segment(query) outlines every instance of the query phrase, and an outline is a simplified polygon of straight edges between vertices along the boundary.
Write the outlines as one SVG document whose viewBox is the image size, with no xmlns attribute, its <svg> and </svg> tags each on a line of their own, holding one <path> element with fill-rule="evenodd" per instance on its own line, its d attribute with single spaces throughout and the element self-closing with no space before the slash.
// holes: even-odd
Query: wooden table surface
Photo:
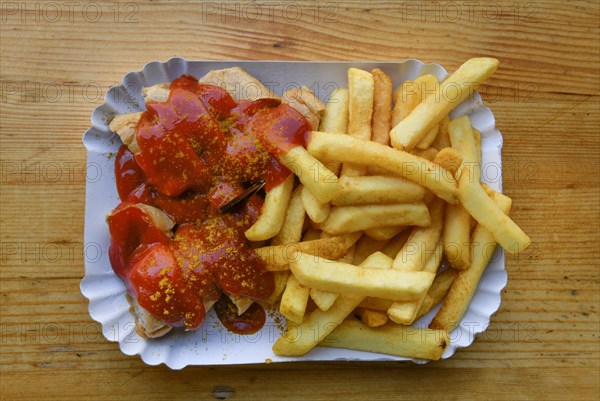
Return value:
<svg viewBox="0 0 600 401">
<path fill-rule="evenodd" d="M 207 3 L 147 1 L 119 2 L 1 2 L 1 270 L 1 400 L 179 399 L 184 400 L 211 399 L 224 395 L 232 399 L 292 399 L 321 400 L 354 399 L 420 399 L 591 400 L 600 398 L 599 277 L 599 9 L 598 1 L 516 1 L 485 2 L 335 2 L 318 4 L 311 2 L 213 2 Z M 190 59 L 343 60 L 399 61 L 409 58 L 441 63 L 451 71 L 467 58 L 481 55 L 498 57 L 502 66 L 480 91 L 492 109 L 504 138 L 504 191 L 514 199 L 513 217 L 533 239 L 533 246 L 520 257 L 507 257 L 508 282 L 500 308 L 486 333 L 451 359 L 421 366 L 402 363 L 297 363 L 239 366 L 191 367 L 178 371 L 144 365 L 138 357 L 123 356 L 116 344 L 103 339 L 98 325 L 90 317 L 78 286 L 83 274 L 83 227 L 85 184 L 85 150 L 80 142 L 91 112 L 102 100 L 105 91 L 129 71 L 138 70 L 148 61 L 180 56 Z"/>
</svg>

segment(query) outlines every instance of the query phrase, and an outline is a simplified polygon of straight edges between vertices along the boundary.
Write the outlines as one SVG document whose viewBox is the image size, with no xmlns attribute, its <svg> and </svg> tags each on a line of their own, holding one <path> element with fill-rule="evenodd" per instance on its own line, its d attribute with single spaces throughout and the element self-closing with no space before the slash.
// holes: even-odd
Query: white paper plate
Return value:
<svg viewBox="0 0 600 401">
<path fill-rule="evenodd" d="M 111 88 L 105 98 L 105 103 L 94 110 L 91 117 L 92 125 L 82 137 L 87 151 L 88 172 L 86 194 L 85 233 L 85 276 L 80 285 L 83 295 L 89 299 L 89 311 L 92 318 L 101 323 L 104 336 L 110 341 L 117 341 L 122 351 L 128 355 L 139 354 L 145 363 L 152 365 L 163 363 L 176 370 L 189 365 L 208 365 L 261 363 L 268 359 L 272 361 L 337 360 L 406 360 L 410 359 L 366 352 L 319 347 L 302 357 L 280 357 L 273 354 L 271 347 L 280 335 L 279 327 L 270 315 L 264 328 L 254 335 L 242 336 L 230 333 L 222 327 L 212 310 L 199 330 L 189 332 L 174 330 L 164 338 L 149 340 L 143 339 L 134 332 L 134 318 L 130 313 L 123 282 L 113 273 L 108 257 L 109 233 L 104 218 L 119 202 L 114 179 L 114 157 L 121 143 L 118 137 L 109 130 L 108 123 L 113 114 L 141 111 L 145 108 L 141 92 L 142 87 L 172 80 L 185 73 L 200 77 L 211 70 L 239 66 L 258 78 L 279 95 L 291 87 L 305 85 L 312 89 L 322 100 L 326 99 L 334 88 L 347 86 L 347 68 L 354 67 L 369 70 L 377 66 L 391 75 L 395 87 L 406 80 L 430 73 L 442 80 L 448 75 L 445 69 L 438 64 L 426 64 L 413 59 L 398 63 L 344 62 L 188 61 L 177 57 L 165 62 L 149 62 L 141 71 L 128 73 L 123 79 L 121 85 Z M 469 347 L 477 333 L 484 331 L 501 303 L 501 291 L 507 283 L 503 250 L 499 249 L 486 269 L 473 300 L 459 327 L 451 332 L 451 343 L 441 358 L 449 358 L 460 348 Z M 501 159 L 502 135 L 495 127 L 494 116 L 488 108 L 483 106 L 480 96 L 476 93 L 473 98 L 465 101 L 452 112 L 451 117 L 469 114 L 473 124 L 482 134 L 483 165 L 481 178 L 496 190 L 501 190 Z M 438 307 L 414 324 L 423 328 L 430 322 Z M 426 361 L 412 360 L 418 364 Z"/>
</svg>

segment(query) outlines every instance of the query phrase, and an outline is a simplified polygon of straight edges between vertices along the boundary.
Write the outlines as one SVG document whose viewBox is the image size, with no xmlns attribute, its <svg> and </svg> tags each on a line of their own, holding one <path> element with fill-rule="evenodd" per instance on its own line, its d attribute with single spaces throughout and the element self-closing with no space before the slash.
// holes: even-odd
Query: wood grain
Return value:
<svg viewBox="0 0 600 401">
<path fill-rule="evenodd" d="M 3 400 L 162 399 L 213 399 L 222 393 L 234 399 L 422 399 L 591 400 L 600 398 L 599 237 L 600 109 L 600 11 L 598 1 L 480 2 L 391 2 L 273 3 L 259 15 L 249 2 L 182 2 L 140 1 L 126 3 L 82 2 L 70 10 L 56 2 L 4 2 L 0 4 L 1 61 L 0 66 L 1 191 L 0 198 L 0 281 L 0 396 Z M 449 360 L 421 366 L 396 363 L 297 363 L 219 367 L 191 367 L 179 372 L 145 365 L 138 358 L 123 355 L 116 344 L 107 342 L 87 311 L 87 303 L 78 290 L 83 271 L 83 223 L 85 188 L 85 151 L 80 141 L 94 107 L 102 103 L 103 94 L 127 72 L 140 69 L 145 62 L 179 56 L 191 59 L 367 60 L 394 61 L 412 58 L 441 63 L 451 71 L 468 57 L 490 55 L 502 60 L 499 70 L 481 90 L 503 133 L 504 190 L 514 199 L 513 217 L 535 241 L 523 256 L 507 258 L 509 278 L 501 306 L 487 331 Z M 52 4 L 62 7 L 60 19 L 52 11 Z"/>
</svg>

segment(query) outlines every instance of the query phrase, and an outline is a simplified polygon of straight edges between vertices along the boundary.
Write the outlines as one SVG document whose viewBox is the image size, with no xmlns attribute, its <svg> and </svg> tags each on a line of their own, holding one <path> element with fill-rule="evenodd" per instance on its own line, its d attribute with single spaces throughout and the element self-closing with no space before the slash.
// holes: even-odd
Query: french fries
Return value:
<svg viewBox="0 0 600 401">
<path fill-rule="evenodd" d="M 395 148 L 410 150 L 437 124 L 455 107 L 469 96 L 479 84 L 491 76 L 498 66 L 498 60 L 491 58 L 473 58 L 466 62 L 440 85 L 434 96 L 427 97 L 425 101 L 416 106 L 407 117 L 400 121 L 390 132 L 391 143 Z"/>
<path fill-rule="evenodd" d="M 478 223 L 490 231 L 498 243 L 507 251 L 512 254 L 516 254 L 526 249 L 531 243 L 530 239 L 517 224 L 493 202 L 478 182 L 471 181 L 469 174 L 465 173 L 461 175 L 459 183 L 459 197 L 462 205 Z"/>
<path fill-rule="evenodd" d="M 347 348 L 356 350 L 381 353 L 411 358 L 439 360 L 450 342 L 450 337 L 447 331 L 418 328 L 407 326 L 389 324 L 381 327 L 371 328 L 354 319 L 348 319 L 335 328 L 335 330 L 322 341 L 320 345 L 331 347 Z"/>
<path fill-rule="evenodd" d="M 399 301 L 406 301 L 418 299 L 420 295 L 425 294 L 434 279 L 434 274 L 426 272 L 404 271 L 393 269 L 389 270 L 382 268 L 378 268 L 366 270 L 351 264 L 337 262 L 302 253 L 298 254 L 290 264 L 291 271 L 300 283 L 308 287 L 356 295 L 377 297 Z"/>
<path fill-rule="evenodd" d="M 273 351 L 276 355 L 287 356 L 295 356 L 304 355 L 326 338 L 362 301 L 364 297 L 350 294 L 345 294 L 338 297 L 334 304 L 326 311 L 318 309 L 306 316 L 301 324 L 288 324 L 286 330 L 273 346 Z M 380 253 L 375 253 L 361 263 L 361 267 L 367 269 L 371 268 L 384 269 L 389 269 L 392 263 L 392 259 Z"/>
<path fill-rule="evenodd" d="M 434 253 L 442 231 L 443 224 L 444 202 L 437 197 L 432 203 L 430 210 L 431 222 L 430 226 L 420 227 L 415 227 L 411 233 L 408 239 L 394 260 L 393 268 L 408 271 L 422 271 L 430 255 Z"/>
<path fill-rule="evenodd" d="M 348 88 L 338 88 L 332 92 L 320 121 L 319 130 L 307 133 L 307 147 L 296 146 L 277 158 L 295 174 L 267 193 L 262 214 L 245 233 L 268 270 L 275 273 L 275 291 L 266 303 L 279 304 L 279 310 L 287 321 L 286 330 L 273 346 L 275 354 L 285 356 L 303 355 L 319 344 L 414 358 L 439 359 L 450 342 L 449 332 L 459 324 L 475 292 L 479 281 L 497 243 L 513 254 L 529 246 L 530 238 L 507 216 L 512 200 L 481 183 L 481 133 L 474 128 L 467 115 L 450 120 L 449 113 L 495 71 L 499 61 L 491 58 L 476 58 L 468 61 L 441 83 L 434 75 L 425 75 L 404 83 L 393 92 L 391 77 L 378 68 L 369 72 L 353 68 L 348 69 Z M 113 124 L 132 147 L 132 117 L 124 116 Z M 409 326 L 443 301 L 442 305 L 428 329 Z M 233 299 L 239 308 L 248 307 L 252 300 Z M 148 92 L 154 96 L 163 96 L 166 88 L 158 87 Z M 300 184 L 294 185 L 294 176 L 298 177 Z"/>
<path fill-rule="evenodd" d="M 290 175 L 284 182 L 267 192 L 261 214 L 257 221 L 245 232 L 246 238 L 251 241 L 261 241 L 269 239 L 278 234 L 284 221 L 294 184 L 294 176 Z"/>
<path fill-rule="evenodd" d="M 336 175 L 328 169 L 318 160 L 310 154 L 301 146 L 296 146 L 280 157 L 280 161 L 298 177 L 300 181 L 320 203 L 329 203 L 336 195 L 338 188 L 338 179 Z"/>
<path fill-rule="evenodd" d="M 305 187 L 302 192 L 302 201 L 307 214 L 311 220 L 316 223 L 320 223 L 326 220 L 329 214 L 331 205 L 328 203 L 322 203 Z"/>
<path fill-rule="evenodd" d="M 321 229 L 327 233 L 335 235 L 389 225 L 407 225 L 426 226 L 430 224 L 430 219 L 428 209 L 424 203 L 401 203 L 403 204 L 347 206 L 332 208 L 329 217 L 325 222 L 321 224 Z"/>
<path fill-rule="evenodd" d="M 268 271 L 282 271 L 289 270 L 289 264 L 293 259 L 296 252 L 301 252 L 329 259 L 337 260 L 346 254 L 348 250 L 345 246 L 343 237 L 331 237 L 316 240 L 293 243 L 288 243 L 285 245 L 279 245 L 263 247 L 254 250 L 265 262 Z"/>
<path fill-rule="evenodd" d="M 339 191 L 331 203 L 336 206 L 341 206 L 371 204 L 401 203 L 416 202 L 421 200 L 425 196 L 425 191 L 423 187 L 399 177 L 383 176 L 363 176 L 359 177 L 343 176 L 339 179 Z"/>
<path fill-rule="evenodd" d="M 349 108 L 348 135 L 363 140 L 370 140 L 372 135 L 371 125 L 373 112 L 374 82 L 373 75 L 369 72 L 350 67 L 348 72 Z M 359 165 L 346 161 L 342 166 L 342 170 L 341 175 L 358 176 L 367 174 L 367 166 Z"/>
<path fill-rule="evenodd" d="M 464 314 L 475 292 L 480 279 L 496 248 L 496 244 L 497 240 L 492 232 L 479 223 L 472 236 L 471 247 L 472 260 L 468 269 L 461 271 L 453 282 L 448 294 L 441 308 L 436 315 L 430 325 L 430 328 L 442 328 L 446 330 L 452 330 L 458 325 Z M 484 194 L 505 216 L 510 211 L 511 205 L 511 199 L 505 196 L 492 194 L 493 200 L 489 198 L 484 190 Z M 480 189 L 482 188 L 477 184 Z"/>
<path fill-rule="evenodd" d="M 348 101 L 349 93 L 347 88 L 337 88 L 332 91 L 321 120 L 319 128 L 320 131 L 342 134 L 346 134 L 348 127 Z M 327 167 L 335 174 L 339 176 L 341 165 L 342 164 L 338 162 L 328 163 Z"/>
<path fill-rule="evenodd" d="M 372 140 L 385 145 L 389 145 L 389 132 L 391 128 L 392 98 L 392 78 L 380 69 L 376 68 L 371 71 L 373 77 L 374 83 L 373 110 L 372 117 Z"/>
<path fill-rule="evenodd" d="M 430 161 L 400 150 L 394 149 L 377 143 L 364 141 L 349 136 L 313 131 L 309 137 L 307 148 L 311 154 L 323 160 L 344 162 L 349 161 L 359 164 L 379 167 L 423 186 L 433 192 L 434 194 L 452 204 L 457 203 L 457 185 L 453 175 L 446 170 Z"/>
</svg>

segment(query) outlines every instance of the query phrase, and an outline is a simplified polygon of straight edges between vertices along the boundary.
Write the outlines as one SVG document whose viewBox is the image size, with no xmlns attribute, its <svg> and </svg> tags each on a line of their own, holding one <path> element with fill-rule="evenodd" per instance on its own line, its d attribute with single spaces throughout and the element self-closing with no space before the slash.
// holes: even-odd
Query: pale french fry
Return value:
<svg viewBox="0 0 600 401">
<path fill-rule="evenodd" d="M 371 71 L 374 82 L 374 95 L 373 102 L 372 125 L 372 136 L 371 140 L 385 145 L 389 145 L 389 134 L 391 127 L 392 99 L 392 82 L 391 77 L 381 70 L 376 68 Z"/>
<path fill-rule="evenodd" d="M 428 313 L 433 307 L 439 303 L 446 297 L 455 278 L 459 273 L 453 269 L 447 269 L 437 275 L 425 297 L 417 314 L 416 319 L 418 319 Z"/>
<path fill-rule="evenodd" d="M 350 262 L 355 265 L 359 265 L 361 263 L 370 255 L 376 252 L 380 251 L 386 246 L 388 241 L 380 241 L 374 240 L 368 236 L 364 235 L 356 242 L 355 246 L 355 250 L 353 260 Z"/>
<path fill-rule="evenodd" d="M 462 155 L 455 149 L 447 147 L 440 150 L 435 157 L 433 161 L 434 163 L 439 165 L 448 170 L 451 174 L 456 175 L 456 173 L 460 167 L 463 161 Z"/>
<path fill-rule="evenodd" d="M 328 203 L 322 203 L 318 201 L 310 191 L 305 186 L 302 192 L 302 198 L 303 204 L 307 214 L 311 220 L 316 223 L 320 223 L 326 220 L 329 214 L 331 205 Z"/>
<path fill-rule="evenodd" d="M 450 120 L 448 114 L 439 122 L 439 130 L 438 134 L 433 142 L 431 146 L 439 150 L 450 147 L 451 143 L 449 138 L 448 127 Z"/>
<path fill-rule="evenodd" d="M 359 177 L 343 176 L 339 180 L 339 191 L 331 203 L 336 206 L 342 206 L 368 204 L 400 203 L 415 202 L 423 198 L 425 191 L 423 187 L 400 177 L 380 176 L 363 176 Z"/>
<path fill-rule="evenodd" d="M 300 284 L 293 275 L 289 275 L 288 281 L 282 296 L 280 306 L 280 313 L 290 321 L 297 323 L 302 323 L 306 310 L 307 303 L 309 295 L 309 288 L 306 287 Z"/>
<path fill-rule="evenodd" d="M 313 300 L 319 309 L 326 311 L 331 307 L 339 295 L 339 294 L 334 292 L 311 288 L 310 292 L 310 296 Z M 353 244 L 348 250 L 346 254 L 337 260 L 340 262 L 348 263 L 352 263 L 353 259 L 355 246 Z"/>
<path fill-rule="evenodd" d="M 309 152 L 317 157 L 331 161 L 351 161 L 358 164 L 380 167 L 425 187 L 438 196 L 450 203 L 457 203 L 457 190 L 456 181 L 452 175 L 440 166 L 429 161 L 406 152 L 373 142 L 362 141 L 350 136 L 313 131 L 309 136 L 308 147 Z"/>
<path fill-rule="evenodd" d="M 431 74 L 427 74 L 419 77 L 413 81 L 405 81 L 398 89 L 395 95 L 394 100 L 395 103 L 392 115 L 392 126 L 396 126 L 401 121 L 409 115 L 412 110 L 420 103 L 423 101 L 423 90 L 435 91 L 435 86 L 439 83 L 438 78 Z"/>
<path fill-rule="evenodd" d="M 406 226 L 386 226 L 384 227 L 380 227 L 363 230 L 365 234 L 375 240 L 382 241 L 389 240 L 391 239 L 400 233 L 410 228 Z"/>
<path fill-rule="evenodd" d="M 349 68 L 348 73 L 349 107 L 349 117 L 347 134 L 352 137 L 363 140 L 370 141 L 372 136 L 372 131 L 371 126 L 373 110 L 374 82 L 372 74 L 366 71 L 354 68 Z M 343 162 L 341 175 L 359 176 L 367 174 L 367 166 L 355 165 L 349 161 Z"/>
<path fill-rule="evenodd" d="M 442 328 L 450 331 L 454 329 L 459 323 L 467 309 L 477 288 L 479 282 L 484 271 L 492 257 L 496 248 L 496 239 L 491 231 L 480 224 L 476 227 L 472 236 L 471 245 L 471 251 L 472 259 L 469 268 L 460 272 L 453 282 L 446 298 L 442 306 L 434 318 L 430 325 L 431 328 Z M 510 198 L 498 196 L 494 196 L 492 201 L 482 189 L 485 197 L 493 203 L 496 208 L 504 215 L 509 214 L 511 203 Z M 482 187 L 477 183 L 478 189 Z"/>
<path fill-rule="evenodd" d="M 428 210 L 424 203 L 407 203 L 403 204 L 377 205 L 348 206 L 336 207 L 332 209 L 328 218 L 325 222 L 321 224 L 321 229 L 325 232 L 332 234 L 339 234 L 392 225 L 406 225 L 427 226 L 431 222 Z"/>
<path fill-rule="evenodd" d="M 461 174 L 459 185 L 459 197 L 462 205 L 478 223 L 490 231 L 498 243 L 508 252 L 512 254 L 516 254 L 526 249 L 530 245 L 531 240 L 516 223 L 502 211 L 486 193 L 479 182 L 475 182 L 470 180 L 469 174 Z"/>
<path fill-rule="evenodd" d="M 392 321 L 399 324 L 412 324 L 416 318 L 418 312 L 425 299 L 427 294 L 423 294 L 419 300 L 408 302 L 394 302 L 387 311 L 387 314 Z M 443 246 L 441 241 L 439 241 L 434 252 L 429 258 L 424 266 L 423 271 L 432 273 L 436 273 L 440 265 L 443 254 Z"/>
<path fill-rule="evenodd" d="M 404 230 L 390 240 L 386 246 L 382 251 L 386 255 L 392 258 L 395 258 L 402 248 L 408 239 L 411 233 L 411 230 Z"/>
<path fill-rule="evenodd" d="M 306 151 L 304 147 L 300 146 L 296 146 L 280 156 L 280 161 L 298 177 L 300 181 L 313 195 L 320 203 L 329 203 L 335 196 L 338 190 L 338 178 L 318 160 Z"/>
<path fill-rule="evenodd" d="M 347 319 L 342 323 L 323 341 L 319 345 L 331 347 L 343 348 L 398 356 L 402 357 L 435 360 L 439 360 L 450 342 L 449 332 L 442 330 L 436 330 L 389 324 L 375 328 L 371 328 L 354 319 Z"/>
<path fill-rule="evenodd" d="M 440 124 L 435 124 L 418 143 L 417 143 L 413 149 L 422 149 L 420 150 L 428 149 L 432 144 L 437 136 L 439 132 L 439 130 Z"/>
<path fill-rule="evenodd" d="M 310 241 L 306 241 L 295 243 L 290 243 L 283 245 L 268 246 L 255 249 L 255 251 L 265 262 L 267 271 L 282 271 L 289 270 L 289 264 L 293 259 L 296 252 L 301 252 L 321 257 L 323 258 L 337 260 L 347 253 L 343 237 L 332 237 Z"/>
<path fill-rule="evenodd" d="M 393 268 L 408 271 L 421 271 L 425 265 L 430 256 L 434 253 L 441 235 L 443 225 L 444 203 L 441 199 L 437 198 L 432 202 L 430 209 L 431 223 L 428 227 L 415 227 L 412 231 L 407 241 L 394 260 Z"/>
<path fill-rule="evenodd" d="M 294 184 L 294 176 L 290 175 L 284 182 L 267 192 L 261 214 L 257 221 L 245 232 L 246 238 L 251 241 L 260 241 L 269 239 L 278 234 L 284 221 Z"/>
<path fill-rule="evenodd" d="M 364 297 L 345 294 L 339 296 L 333 305 L 326 312 L 319 309 L 313 311 L 303 320 L 302 324 L 296 325 L 292 325 L 288 324 L 286 330 L 273 346 L 273 351 L 276 355 L 289 356 L 294 356 L 303 355 L 316 346 L 342 322 L 360 303 Z M 372 255 L 361 264 L 361 267 L 365 269 L 373 268 L 382 269 L 390 269 L 393 260 L 379 252 Z"/>
<path fill-rule="evenodd" d="M 434 161 L 436 157 L 438 152 L 436 148 L 431 147 L 427 147 L 429 148 L 423 149 L 416 148 L 411 151 L 411 153 L 417 156 L 430 161 Z"/>
<path fill-rule="evenodd" d="M 377 327 L 385 325 L 389 319 L 386 313 L 380 311 L 362 308 L 358 307 L 355 312 L 358 316 L 363 324 L 369 327 Z"/>
<path fill-rule="evenodd" d="M 291 243 L 298 243 L 302 236 L 302 230 L 305 218 L 305 209 L 301 198 L 302 186 L 298 186 L 293 192 L 287 209 L 284 221 L 278 234 L 272 239 L 271 244 L 274 245 L 283 245 Z"/>
<path fill-rule="evenodd" d="M 431 284 L 435 275 L 427 272 L 403 271 L 395 269 L 390 270 L 381 268 L 367 270 L 350 264 L 342 263 L 320 258 L 307 254 L 299 253 L 296 260 L 290 263 L 290 269 L 300 283 L 308 287 L 355 295 L 380 297 L 396 301 L 405 301 L 418 299 L 421 295 L 425 293 Z"/>
<path fill-rule="evenodd" d="M 325 132 L 329 132 L 343 134 L 347 134 L 348 124 L 348 88 L 337 88 L 332 91 L 330 96 L 320 123 L 319 130 Z M 326 165 L 334 174 L 339 175 L 340 171 L 341 163 L 337 162 L 329 163 Z"/>
<path fill-rule="evenodd" d="M 475 90 L 476 86 L 491 76 L 498 66 L 498 60 L 491 58 L 474 58 L 467 61 L 438 87 L 435 95 L 427 97 L 425 101 L 416 106 L 407 117 L 402 120 L 391 130 L 390 135 L 392 146 L 403 149 L 410 150 L 437 124 L 455 107 L 468 97 Z"/>
<path fill-rule="evenodd" d="M 468 172 L 469 176 L 472 181 L 479 182 L 480 180 L 481 166 L 478 162 L 479 158 L 476 145 L 475 138 L 469 117 L 467 116 L 462 116 L 451 121 L 448 127 L 450 139 L 453 148 L 457 150 L 462 156 L 463 160 L 462 167 L 457 171 L 461 173 Z M 457 180 L 460 177 L 456 176 Z"/>
</svg>

